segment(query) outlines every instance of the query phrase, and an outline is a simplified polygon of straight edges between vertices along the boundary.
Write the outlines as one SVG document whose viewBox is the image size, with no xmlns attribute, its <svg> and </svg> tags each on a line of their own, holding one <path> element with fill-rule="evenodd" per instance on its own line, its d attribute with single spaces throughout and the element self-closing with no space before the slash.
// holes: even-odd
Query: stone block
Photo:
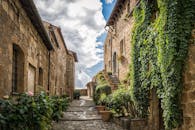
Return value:
<svg viewBox="0 0 195 130">
<path fill-rule="evenodd" d="M 193 92 L 189 92 L 189 99 L 194 100 L 195 100 L 195 90 L 191 91 Z"/>
<path fill-rule="evenodd" d="M 183 92 L 182 95 L 182 103 L 186 103 L 188 100 L 188 94 L 185 92 Z"/>
<path fill-rule="evenodd" d="M 184 125 L 189 126 L 191 122 L 191 117 L 184 117 Z"/>
<path fill-rule="evenodd" d="M 146 120 L 144 119 L 131 119 L 130 127 L 131 125 L 131 127 L 135 127 L 146 126 Z"/>
<path fill-rule="evenodd" d="M 5 11 L 8 12 L 8 4 L 7 0 L 2 0 L 2 6 Z"/>
<path fill-rule="evenodd" d="M 193 29 L 192 32 L 192 38 L 195 39 L 195 29 Z"/>
<path fill-rule="evenodd" d="M 195 74 L 191 72 L 188 72 L 187 71 L 185 80 L 186 82 L 195 80 Z"/>
</svg>

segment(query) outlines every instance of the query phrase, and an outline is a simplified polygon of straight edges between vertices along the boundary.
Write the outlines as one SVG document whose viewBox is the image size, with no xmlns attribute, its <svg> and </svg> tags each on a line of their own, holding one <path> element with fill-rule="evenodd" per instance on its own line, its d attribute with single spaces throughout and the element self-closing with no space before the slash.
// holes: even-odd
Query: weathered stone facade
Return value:
<svg viewBox="0 0 195 130">
<path fill-rule="evenodd" d="M 130 14 L 136 4 L 137 0 L 133 0 L 131 1 L 127 0 L 123 1 L 118 0 L 115 6 L 108 22 L 106 26 L 109 28 L 108 31 L 107 37 L 105 41 L 104 50 L 104 67 L 107 72 L 112 72 L 112 74 L 117 76 L 121 80 L 125 80 L 126 76 L 127 76 L 131 59 L 130 55 L 131 49 L 131 43 L 130 45 L 131 39 L 132 29 L 134 20 Z"/>
<path fill-rule="evenodd" d="M 61 29 L 60 28 L 53 25 L 49 23 L 45 22 L 44 21 L 44 25 L 46 29 L 51 41 L 54 48 L 51 52 L 50 50 L 50 73 L 49 78 L 50 90 L 49 90 L 52 95 L 61 95 L 66 93 L 65 90 L 67 88 L 66 66 L 69 52 L 68 54 L 68 51 L 66 45 L 64 41 L 61 33 Z"/>
<path fill-rule="evenodd" d="M 46 34 L 42 28 L 42 24 L 38 18 L 38 14 L 34 13 L 34 17 L 29 17 L 29 13 L 24 7 L 26 3 L 24 1 L 14 0 L 0 0 L 0 59 L 0 96 L 9 95 L 12 93 L 17 93 L 29 91 L 36 92 L 37 87 L 40 83 L 47 90 L 48 82 L 48 52 L 52 49 L 51 45 L 46 46 L 46 41 L 43 39 L 46 38 L 47 40 Z M 37 19 L 37 27 L 34 22 L 33 19 Z M 36 9 L 32 9 L 32 12 L 36 12 Z M 33 8 L 33 5 L 28 8 L 30 9 Z M 39 70 L 43 70 L 40 75 Z M 38 32 L 38 26 L 40 26 L 39 30 Z M 49 40 L 47 44 L 50 44 Z"/>
<path fill-rule="evenodd" d="M 76 53 L 67 50 L 64 40 L 62 36 L 60 28 L 45 22 L 44 21 L 44 25 L 32 0 L 0 0 L 0 66 L 0 97 L 7 95 L 18 93 L 26 92 L 30 91 L 34 93 L 38 92 L 42 90 L 46 91 L 52 95 L 61 95 L 66 94 L 71 96 L 71 99 L 74 87 L 75 67 L 75 61 L 77 61 Z"/>
<path fill-rule="evenodd" d="M 69 50 L 68 52 L 68 56 L 66 64 L 66 81 L 67 85 L 66 85 L 67 87 L 66 92 L 71 98 L 72 100 L 73 98 L 73 94 L 75 87 L 75 62 L 78 62 L 78 60 L 77 56 L 75 52 Z"/>
</svg>

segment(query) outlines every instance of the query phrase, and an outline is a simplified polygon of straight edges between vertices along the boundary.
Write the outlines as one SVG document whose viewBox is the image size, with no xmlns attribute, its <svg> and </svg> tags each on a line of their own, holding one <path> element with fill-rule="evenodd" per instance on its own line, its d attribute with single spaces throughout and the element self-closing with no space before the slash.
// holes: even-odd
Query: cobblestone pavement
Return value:
<svg viewBox="0 0 195 130">
<path fill-rule="evenodd" d="M 101 116 L 97 114 L 97 112 L 95 108 L 95 105 L 92 100 L 86 97 L 81 97 L 81 99 L 79 100 L 74 100 L 71 104 L 68 110 L 64 113 L 64 117 L 57 123 L 54 123 L 53 128 L 53 130 L 123 130 L 123 129 L 113 123 L 109 122 L 104 122 L 101 120 Z"/>
</svg>

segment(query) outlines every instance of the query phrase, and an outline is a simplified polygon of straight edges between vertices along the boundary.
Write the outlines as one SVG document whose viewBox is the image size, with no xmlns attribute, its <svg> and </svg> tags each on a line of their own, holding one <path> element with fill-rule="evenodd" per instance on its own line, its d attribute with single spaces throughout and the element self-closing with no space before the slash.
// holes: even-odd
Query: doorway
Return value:
<svg viewBox="0 0 195 130">
<path fill-rule="evenodd" d="M 116 52 L 114 52 L 113 57 L 113 73 L 115 74 L 117 69 L 116 56 Z"/>
<path fill-rule="evenodd" d="M 29 64 L 28 75 L 28 91 L 29 91 L 33 93 L 35 92 L 35 84 L 36 70 L 34 66 L 33 68 L 33 66 Z"/>
</svg>

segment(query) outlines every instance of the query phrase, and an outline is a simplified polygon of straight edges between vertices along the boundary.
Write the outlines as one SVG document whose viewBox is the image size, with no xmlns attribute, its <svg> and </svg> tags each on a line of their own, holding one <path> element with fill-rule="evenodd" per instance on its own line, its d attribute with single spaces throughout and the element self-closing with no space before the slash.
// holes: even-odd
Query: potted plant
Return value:
<svg viewBox="0 0 195 130">
<path fill-rule="evenodd" d="M 105 109 L 104 110 L 99 112 L 101 114 L 102 118 L 102 120 L 106 122 L 110 121 L 112 114 L 112 112 L 105 107 Z M 106 95 L 104 92 L 102 95 L 101 93 L 100 99 L 101 103 L 105 105 L 108 105 L 109 99 L 110 101 L 110 96 L 106 96 Z"/>
<path fill-rule="evenodd" d="M 104 93 L 103 92 L 100 96 L 98 103 L 100 105 L 96 106 L 96 109 L 98 110 L 98 114 L 100 111 L 104 111 L 105 109 L 106 98 L 106 94 Z"/>
<path fill-rule="evenodd" d="M 112 114 L 112 112 L 108 110 L 103 110 L 105 111 L 100 111 L 101 117 L 102 115 L 102 120 L 106 122 L 110 121 Z"/>
</svg>

